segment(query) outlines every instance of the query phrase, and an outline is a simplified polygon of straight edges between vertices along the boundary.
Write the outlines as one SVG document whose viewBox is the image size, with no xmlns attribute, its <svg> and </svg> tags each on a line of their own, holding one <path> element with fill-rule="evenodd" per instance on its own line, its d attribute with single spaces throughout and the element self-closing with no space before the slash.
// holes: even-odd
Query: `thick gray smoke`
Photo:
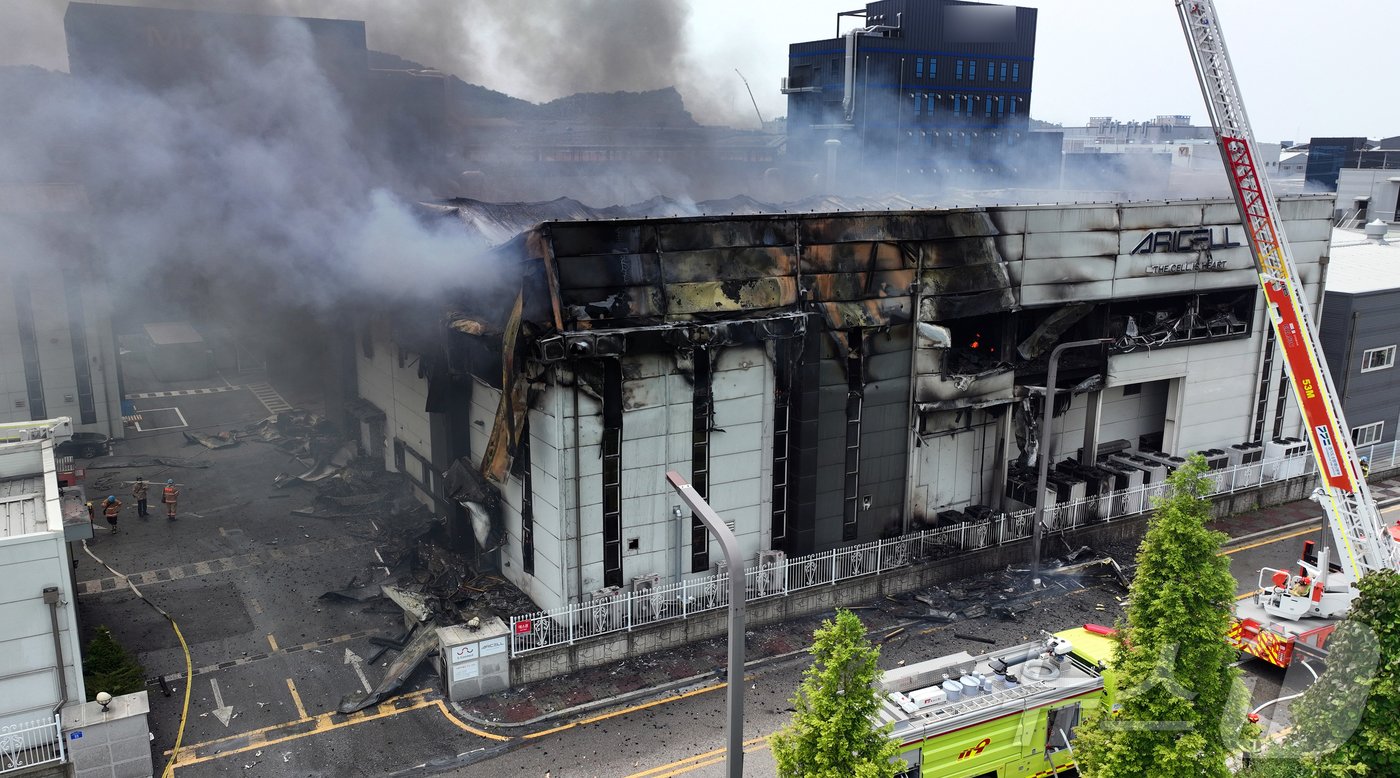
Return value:
<svg viewBox="0 0 1400 778">
<path fill-rule="evenodd" d="M 369 48 L 393 53 L 497 90 L 539 102 L 583 91 L 640 91 L 674 86 L 696 86 L 685 63 L 683 32 L 689 8 L 682 0 L 394 0 L 133 0 L 102 0 L 105 4 L 360 20 L 366 21 Z M 54 70 L 66 69 L 62 29 L 63 0 L 7 0 L 0 14 L 0 64 L 35 64 Z"/>
<path fill-rule="evenodd" d="M 82 184 L 90 207 L 65 218 L 65 230 L 55 230 L 56 217 L 33 221 L 0 219 L 4 264 L 46 272 L 66 259 L 89 257 L 120 298 L 150 301 L 140 288 L 155 285 L 217 304 L 249 310 L 264 302 L 328 309 L 355 299 L 419 296 L 474 282 L 480 250 L 457 231 L 422 221 L 411 206 L 383 189 L 400 180 L 352 120 L 352 113 L 310 54 L 313 46 L 302 24 L 278 24 L 266 50 L 253 57 L 233 46 L 207 52 L 215 76 L 192 78 L 159 91 L 100 77 L 82 79 L 38 71 L 6 73 L 0 80 L 0 105 L 29 107 L 0 119 L 0 182 Z"/>
</svg>

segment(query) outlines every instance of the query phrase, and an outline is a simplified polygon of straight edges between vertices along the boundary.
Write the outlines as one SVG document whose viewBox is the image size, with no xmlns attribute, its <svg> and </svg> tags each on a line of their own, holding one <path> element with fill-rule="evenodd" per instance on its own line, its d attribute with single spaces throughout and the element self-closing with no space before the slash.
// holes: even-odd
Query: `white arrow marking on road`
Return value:
<svg viewBox="0 0 1400 778">
<path fill-rule="evenodd" d="M 352 665 L 366 693 L 372 692 L 372 688 L 366 676 L 363 665 L 364 659 L 348 648 L 345 650 L 344 663 Z"/>
<path fill-rule="evenodd" d="M 210 680 L 215 701 L 216 707 L 213 712 L 214 716 L 226 727 L 228 726 L 230 721 L 233 710 L 232 706 L 225 706 L 221 691 L 216 679 L 211 678 Z"/>
</svg>

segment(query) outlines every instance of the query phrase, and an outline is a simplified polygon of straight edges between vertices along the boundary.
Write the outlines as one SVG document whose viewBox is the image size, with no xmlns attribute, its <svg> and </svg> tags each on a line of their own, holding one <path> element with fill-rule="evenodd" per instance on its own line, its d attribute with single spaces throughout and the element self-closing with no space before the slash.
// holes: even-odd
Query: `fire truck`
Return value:
<svg viewBox="0 0 1400 778">
<path fill-rule="evenodd" d="M 1038 778 L 1075 774 L 1073 730 L 1088 713 L 1101 705 L 1113 705 L 1113 683 L 1105 669 L 1113 651 L 1113 630 L 1096 625 L 1085 625 L 1021 645 L 976 656 L 961 652 L 886 672 L 880 682 L 883 699 L 876 723 L 894 725 L 891 736 L 900 742 L 900 756 L 905 766 L 900 778 L 931 776 L 945 778 Z"/>
<path fill-rule="evenodd" d="M 1385 526 L 1364 478 L 1321 348 L 1311 312 L 1286 240 L 1268 178 L 1257 165 L 1257 148 L 1212 0 L 1174 0 L 1234 196 L 1256 264 L 1274 334 L 1279 343 L 1317 465 L 1320 483 L 1312 498 L 1323 506 L 1332 541 L 1330 546 L 1306 543 L 1295 568 L 1261 570 L 1256 594 L 1239 604 L 1229 638 L 1238 649 L 1285 668 L 1297 653 L 1320 652 L 1339 619 L 1345 615 L 1356 596 L 1355 582 L 1371 571 L 1400 569 L 1400 529 Z"/>
</svg>

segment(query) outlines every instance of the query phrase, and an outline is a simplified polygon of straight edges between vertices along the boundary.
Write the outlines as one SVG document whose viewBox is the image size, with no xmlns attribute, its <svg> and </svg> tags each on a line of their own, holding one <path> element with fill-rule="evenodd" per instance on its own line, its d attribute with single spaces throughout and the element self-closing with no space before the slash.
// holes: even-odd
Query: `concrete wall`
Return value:
<svg viewBox="0 0 1400 778">
<path fill-rule="evenodd" d="M 0 538 L 0 669 L 0 726 L 49 717 L 60 701 L 60 689 L 49 605 L 42 601 L 42 589 L 52 586 L 58 587 L 61 601 L 58 616 L 63 671 L 69 700 L 86 699 L 80 666 L 81 656 L 67 550 L 59 520 L 54 531 Z"/>
<path fill-rule="evenodd" d="M 149 725 L 149 701 L 146 691 L 113 698 L 105 713 L 96 702 L 69 706 L 62 712 L 62 726 L 73 770 L 73 778 L 147 778 L 154 774 Z"/>
<path fill-rule="evenodd" d="M 885 573 L 799 590 L 787 595 L 748 601 L 746 608 L 746 624 L 754 626 L 779 622 L 840 607 L 867 603 L 885 596 L 915 591 L 949 581 L 958 580 L 1027 561 L 1030 540 L 1024 540 L 956 557 L 926 561 Z M 669 649 L 727 633 L 727 610 L 721 609 L 579 641 L 573 645 L 534 652 L 511 660 L 511 684 L 517 686 L 647 653 Z M 1259 490 L 1212 497 L 1212 512 L 1217 517 L 1305 499 L 1315 485 L 1311 475 L 1267 485 Z M 1145 532 L 1148 513 L 1137 517 L 1099 524 L 1066 533 L 1071 546 L 1137 539 Z"/>
<path fill-rule="evenodd" d="M 1365 351 L 1400 344 L 1400 291 L 1389 290 L 1365 294 L 1327 293 L 1321 329 L 1325 354 L 1337 394 L 1341 398 L 1347 423 L 1352 429 L 1378 422 L 1384 424 L 1380 441 L 1386 443 L 1395 440 L 1400 419 L 1396 399 L 1400 384 L 1400 366 L 1362 371 L 1362 359 Z"/>
<path fill-rule="evenodd" d="M 110 323 L 110 303 L 107 295 L 79 275 L 31 275 L 27 280 L 45 405 L 45 417 L 70 416 L 76 429 L 99 432 L 115 437 L 123 436 L 115 345 Z M 31 420 L 32 410 L 26 385 L 26 367 L 22 353 L 14 288 L 7 273 L 0 275 L 0 423 Z M 75 337 L 69 305 L 74 302 L 82 304 L 81 316 L 95 421 L 83 424 L 78 394 L 79 386 L 73 349 Z"/>
<path fill-rule="evenodd" d="M 403 366 L 399 366 L 399 351 L 384 322 L 372 319 L 364 325 L 356 346 L 356 370 L 358 394 L 385 413 L 384 465 L 387 470 L 396 472 L 393 440 L 397 438 L 430 462 L 432 453 L 429 413 L 425 411 L 428 389 L 427 379 L 418 377 L 418 354 L 410 352 L 404 354 Z M 370 356 L 366 356 L 365 337 L 368 336 Z"/>
</svg>

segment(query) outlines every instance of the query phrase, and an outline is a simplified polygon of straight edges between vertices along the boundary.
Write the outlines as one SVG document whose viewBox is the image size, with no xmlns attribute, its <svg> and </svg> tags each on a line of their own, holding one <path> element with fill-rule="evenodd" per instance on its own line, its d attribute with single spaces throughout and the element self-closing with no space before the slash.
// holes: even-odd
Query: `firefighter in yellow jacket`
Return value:
<svg viewBox="0 0 1400 778">
<path fill-rule="evenodd" d="M 179 490 L 172 479 L 168 479 L 162 491 L 162 501 L 165 505 L 167 510 L 167 516 L 169 520 L 176 520 L 176 515 L 177 503 L 179 495 Z"/>
</svg>

